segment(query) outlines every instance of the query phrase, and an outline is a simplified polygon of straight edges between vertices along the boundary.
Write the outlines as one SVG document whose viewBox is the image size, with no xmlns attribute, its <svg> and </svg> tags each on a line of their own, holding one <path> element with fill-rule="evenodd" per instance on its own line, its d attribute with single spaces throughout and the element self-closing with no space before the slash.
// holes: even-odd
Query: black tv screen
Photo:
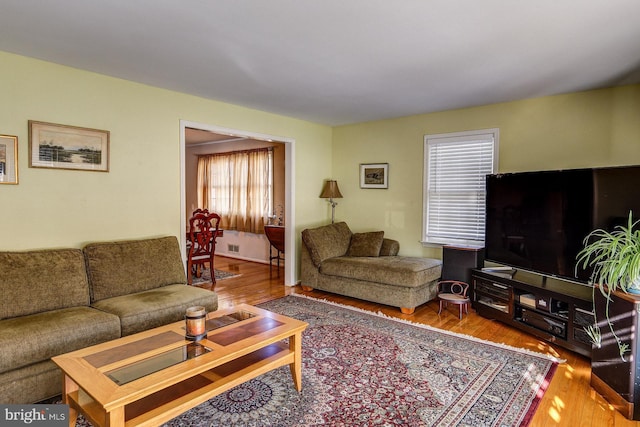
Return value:
<svg viewBox="0 0 640 427">
<path fill-rule="evenodd" d="M 583 245 L 584 238 L 595 228 L 612 229 L 617 225 L 626 223 L 630 209 L 634 212 L 634 217 L 640 218 L 640 166 L 628 167 L 566 170 L 487 175 L 485 259 L 513 267 L 583 282 L 588 282 L 590 271 L 576 269 L 576 257 Z"/>
</svg>

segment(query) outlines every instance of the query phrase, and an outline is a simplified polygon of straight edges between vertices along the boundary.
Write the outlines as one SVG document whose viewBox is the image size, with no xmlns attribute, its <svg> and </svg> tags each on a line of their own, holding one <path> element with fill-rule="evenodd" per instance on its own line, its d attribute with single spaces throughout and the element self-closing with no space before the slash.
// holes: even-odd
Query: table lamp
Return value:
<svg viewBox="0 0 640 427">
<path fill-rule="evenodd" d="M 337 181 L 333 180 L 327 180 L 324 185 L 320 198 L 329 198 L 328 202 L 331 204 L 332 210 L 332 218 L 331 223 L 334 224 L 335 215 L 334 217 L 335 211 L 335 206 L 338 204 L 332 199 L 336 198 L 341 198 L 343 197 L 338 187 Z"/>
</svg>

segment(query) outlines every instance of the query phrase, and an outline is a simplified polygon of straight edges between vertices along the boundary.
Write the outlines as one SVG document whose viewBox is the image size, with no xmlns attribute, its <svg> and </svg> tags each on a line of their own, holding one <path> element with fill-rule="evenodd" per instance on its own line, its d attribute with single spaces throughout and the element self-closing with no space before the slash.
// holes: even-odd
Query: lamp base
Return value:
<svg viewBox="0 0 640 427">
<path fill-rule="evenodd" d="M 332 212 L 331 223 L 333 224 L 335 221 L 335 208 L 338 203 L 334 201 L 332 200 L 334 199 L 330 199 L 329 202 L 330 203 L 332 208 Z"/>
</svg>

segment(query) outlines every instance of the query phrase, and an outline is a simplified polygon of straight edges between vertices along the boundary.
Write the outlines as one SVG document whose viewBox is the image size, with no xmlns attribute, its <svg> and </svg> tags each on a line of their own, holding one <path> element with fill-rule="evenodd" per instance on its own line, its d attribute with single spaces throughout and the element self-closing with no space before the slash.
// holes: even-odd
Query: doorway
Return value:
<svg viewBox="0 0 640 427">
<path fill-rule="evenodd" d="M 180 239 L 185 257 L 186 239 L 185 233 L 187 218 L 186 212 L 188 211 L 186 191 L 186 163 L 187 129 L 193 129 L 212 133 L 212 143 L 223 141 L 227 143 L 235 141 L 248 140 L 246 139 L 261 141 L 280 143 L 285 146 L 284 195 L 285 252 L 286 256 L 284 271 L 284 284 L 288 286 L 295 286 L 295 268 L 296 262 L 294 232 L 295 228 L 294 195 L 294 156 L 295 140 L 291 138 L 250 132 L 236 129 L 232 129 L 213 125 L 181 120 L 180 125 L 180 154 L 181 188 Z"/>
</svg>

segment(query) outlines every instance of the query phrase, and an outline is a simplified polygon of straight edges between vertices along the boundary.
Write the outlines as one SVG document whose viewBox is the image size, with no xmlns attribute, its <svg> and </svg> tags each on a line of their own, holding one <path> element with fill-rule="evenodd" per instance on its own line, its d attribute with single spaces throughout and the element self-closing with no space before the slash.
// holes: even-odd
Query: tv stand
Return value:
<svg viewBox="0 0 640 427">
<path fill-rule="evenodd" d="M 593 324 L 592 287 L 518 269 L 477 269 L 472 271 L 472 305 L 481 316 L 501 321 L 537 337 L 591 358 L 591 341 L 584 330 L 585 326 Z"/>
</svg>

